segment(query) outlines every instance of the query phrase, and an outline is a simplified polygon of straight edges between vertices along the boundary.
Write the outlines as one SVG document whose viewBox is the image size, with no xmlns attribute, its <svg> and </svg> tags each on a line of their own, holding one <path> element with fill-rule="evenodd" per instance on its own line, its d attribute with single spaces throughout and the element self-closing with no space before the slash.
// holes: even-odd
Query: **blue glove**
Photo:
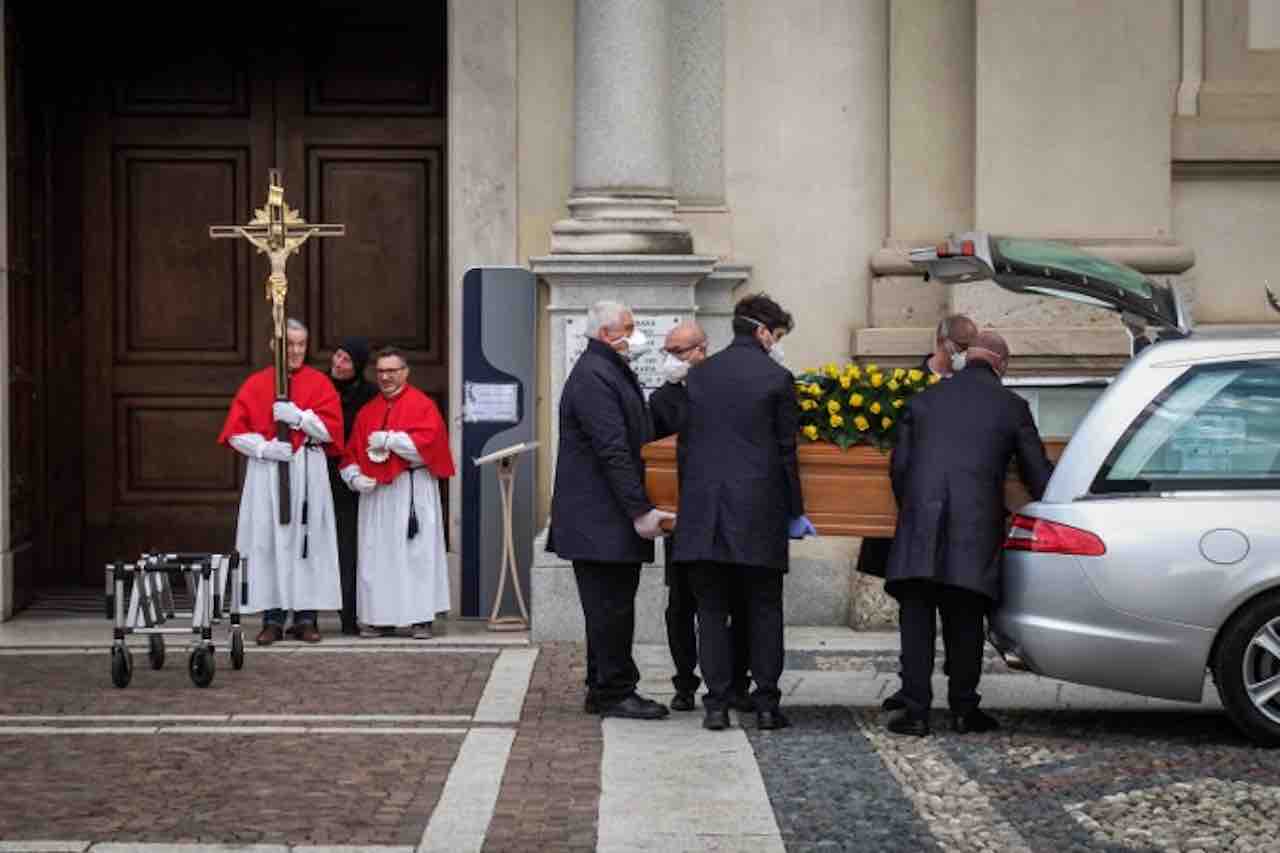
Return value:
<svg viewBox="0 0 1280 853">
<path fill-rule="evenodd" d="M 803 515 L 791 519 L 789 523 L 789 536 L 793 539 L 802 539 L 808 536 L 818 536 L 817 532 L 813 525 L 807 517 Z"/>
</svg>

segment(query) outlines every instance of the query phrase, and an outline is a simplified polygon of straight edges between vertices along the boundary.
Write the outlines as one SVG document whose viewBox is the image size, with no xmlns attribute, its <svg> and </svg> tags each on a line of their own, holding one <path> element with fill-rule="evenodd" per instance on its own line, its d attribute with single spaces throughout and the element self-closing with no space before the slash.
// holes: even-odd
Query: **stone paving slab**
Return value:
<svg viewBox="0 0 1280 853">
<path fill-rule="evenodd" d="M 197 689 L 188 678 L 185 655 L 170 654 L 163 670 L 151 671 L 145 656 L 135 655 L 133 680 L 127 688 L 117 689 L 110 682 L 109 658 L 105 652 L 97 656 L 79 654 L 14 656 L 0 659 L 0 714 L 224 714 L 247 713 L 317 714 L 473 714 L 483 692 L 497 653 L 421 655 L 377 653 L 330 655 L 260 655 L 252 657 L 241 671 L 234 671 L 222 654 L 211 687 Z"/>
<path fill-rule="evenodd" d="M 275 735 L 268 737 L 192 734 L 170 738 L 119 734 L 76 738 L 0 738 L 0 839 L 84 838 L 93 841 L 356 844 L 418 844 L 463 738 L 455 736 L 393 737 L 350 734 L 321 736 Z"/>
</svg>

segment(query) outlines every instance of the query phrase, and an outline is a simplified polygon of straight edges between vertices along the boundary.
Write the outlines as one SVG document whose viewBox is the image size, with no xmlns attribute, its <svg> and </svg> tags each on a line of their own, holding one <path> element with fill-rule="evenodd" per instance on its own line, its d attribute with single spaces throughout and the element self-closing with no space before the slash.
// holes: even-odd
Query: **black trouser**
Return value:
<svg viewBox="0 0 1280 853">
<path fill-rule="evenodd" d="M 359 495 L 351 490 L 338 475 L 339 460 L 329 459 L 330 480 L 335 516 L 342 598 L 341 621 L 343 630 L 354 630 L 357 622 L 356 607 L 358 542 L 358 517 Z"/>
<path fill-rule="evenodd" d="M 665 613 L 666 629 L 670 652 L 677 671 L 671 681 L 678 692 L 694 693 L 702 681 L 693 673 L 698 664 L 698 650 L 696 626 L 697 603 L 689 579 L 690 564 L 674 563 L 667 566 L 668 601 Z M 749 664 L 750 660 L 749 631 L 749 618 L 744 587 L 738 587 L 737 592 L 730 603 L 733 662 L 732 688 L 735 694 L 747 694 L 750 685 Z"/>
<path fill-rule="evenodd" d="M 639 680 L 639 672 L 632 656 L 635 608 L 634 604 L 640 576 L 640 564 L 573 561 L 575 577 L 585 619 L 588 663 L 587 687 L 589 693 L 602 708 L 611 705 L 633 693 Z"/>
<path fill-rule="evenodd" d="M 948 666 L 948 703 L 952 712 L 963 713 L 976 709 L 981 699 L 976 690 L 980 679 L 984 636 L 984 619 L 989 601 L 986 597 L 973 591 L 923 580 L 898 582 L 894 595 L 899 599 L 903 696 L 908 712 L 917 717 L 926 716 L 932 703 L 931 679 L 935 657 L 937 612 L 941 613 L 944 644 Z"/>
<path fill-rule="evenodd" d="M 743 596 L 748 617 L 749 667 L 757 687 L 752 695 L 757 711 L 776 710 L 781 696 L 778 684 L 784 662 L 783 619 L 782 604 L 783 572 L 778 569 L 732 564 L 701 562 L 689 565 L 688 575 L 697 603 L 700 665 L 708 690 L 703 703 L 708 710 L 720 710 L 728 707 L 733 687 L 734 658 L 731 616 L 735 596 Z"/>
</svg>

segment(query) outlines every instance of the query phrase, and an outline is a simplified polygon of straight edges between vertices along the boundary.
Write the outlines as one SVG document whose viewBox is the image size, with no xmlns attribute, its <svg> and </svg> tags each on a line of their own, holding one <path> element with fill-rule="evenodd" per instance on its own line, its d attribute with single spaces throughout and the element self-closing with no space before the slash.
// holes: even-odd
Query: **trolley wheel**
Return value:
<svg viewBox="0 0 1280 853">
<path fill-rule="evenodd" d="M 242 633 L 238 630 L 232 633 L 230 655 L 232 665 L 235 670 L 240 670 L 244 667 L 245 656 L 244 643 Z"/>
<path fill-rule="evenodd" d="M 111 674 L 113 684 L 119 688 L 125 688 L 130 684 L 133 669 L 131 655 L 124 647 L 114 646 L 111 652 Z"/>
<path fill-rule="evenodd" d="M 201 647 L 192 651 L 189 658 L 189 673 L 193 684 L 199 687 L 207 687 L 212 683 L 215 672 L 215 662 L 214 655 L 211 650 Z"/>
<path fill-rule="evenodd" d="M 149 645 L 148 654 L 152 670 L 158 670 L 162 669 L 165 661 L 165 645 L 163 636 L 159 635 L 151 635 L 149 638 Z"/>
</svg>

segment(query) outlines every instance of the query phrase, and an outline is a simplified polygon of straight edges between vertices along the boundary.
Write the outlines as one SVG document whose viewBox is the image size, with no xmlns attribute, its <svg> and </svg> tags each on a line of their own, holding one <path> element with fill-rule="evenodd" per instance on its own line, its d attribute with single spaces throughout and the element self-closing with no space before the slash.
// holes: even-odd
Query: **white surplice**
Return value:
<svg viewBox="0 0 1280 853">
<path fill-rule="evenodd" d="M 450 602 L 447 561 L 444 537 L 444 521 L 437 479 L 424 466 L 400 473 L 389 485 L 381 485 L 360 497 L 359 510 L 357 616 L 361 623 L 373 626 L 404 626 L 433 621 L 436 614 L 450 609 Z M 388 448 L 413 465 L 422 466 L 422 460 L 406 432 L 390 432 Z M 412 540 L 407 537 L 411 502 L 411 476 L 413 505 L 418 522 L 418 533 Z"/>
<path fill-rule="evenodd" d="M 257 448 L 266 440 L 256 433 L 232 436 L 230 444 L 248 458 L 236 532 L 236 549 L 249 558 L 246 576 L 249 587 L 248 613 L 275 608 L 299 610 L 341 610 L 342 602 L 336 532 L 336 522 L 325 454 L 320 447 L 304 445 L 294 452 L 290 465 L 291 522 L 287 525 L 279 524 L 278 462 L 257 458 Z M 307 503 L 307 525 L 301 523 L 304 498 Z M 302 556 L 304 533 L 307 541 L 307 557 Z"/>
</svg>

